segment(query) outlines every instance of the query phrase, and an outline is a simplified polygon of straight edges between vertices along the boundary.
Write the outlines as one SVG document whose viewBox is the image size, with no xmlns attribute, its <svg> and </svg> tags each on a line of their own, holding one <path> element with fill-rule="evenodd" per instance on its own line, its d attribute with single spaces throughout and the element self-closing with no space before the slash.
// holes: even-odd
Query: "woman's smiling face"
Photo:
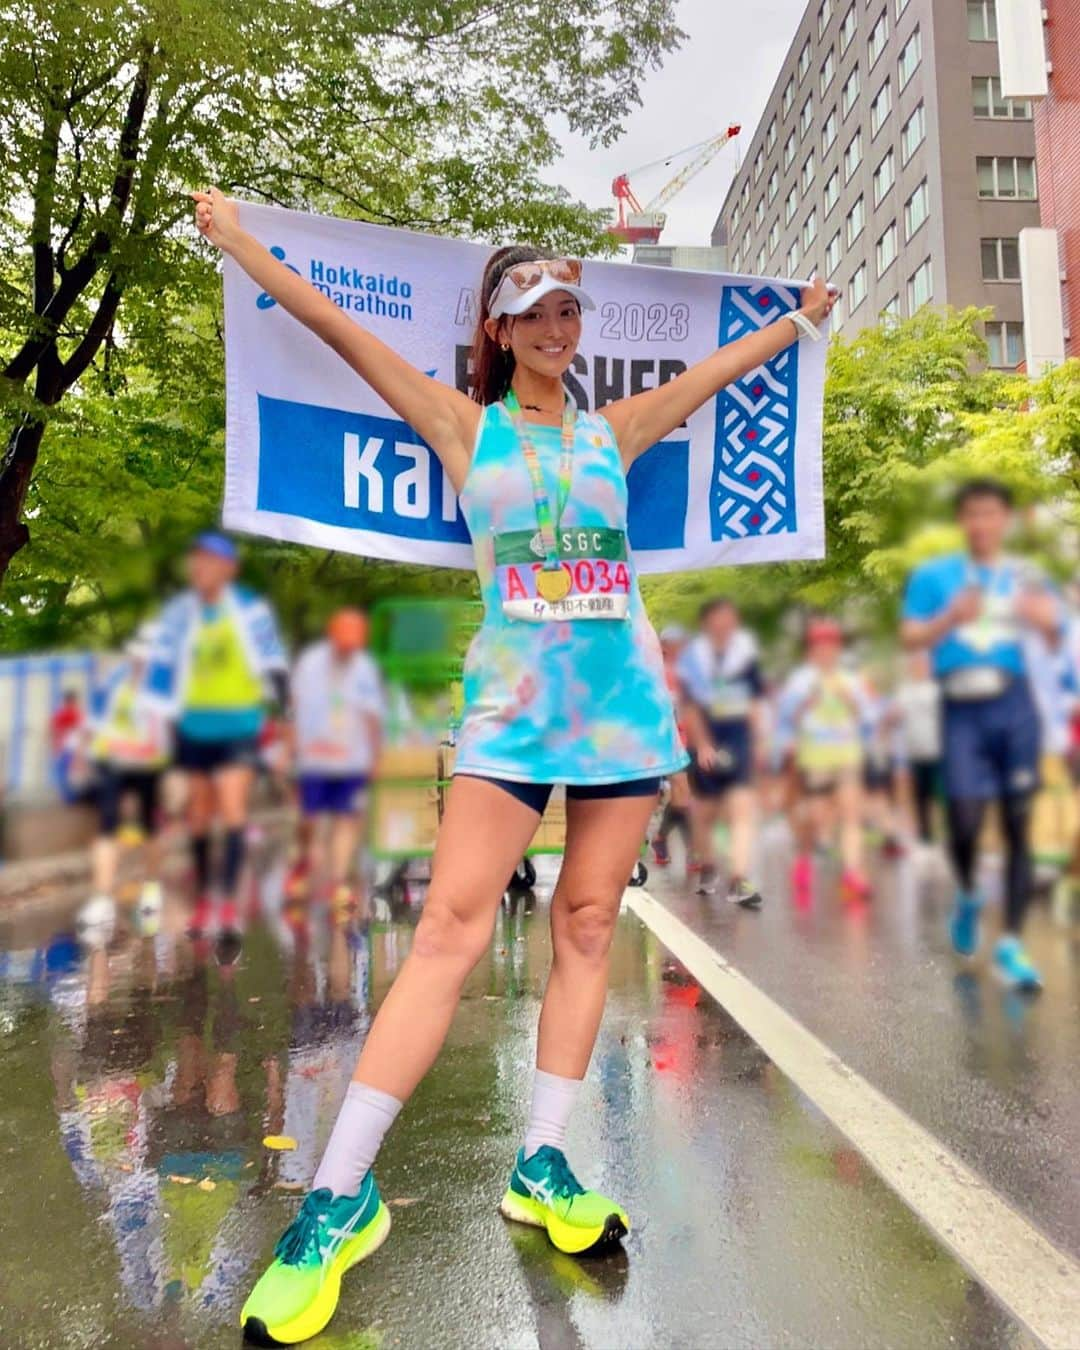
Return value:
<svg viewBox="0 0 1080 1350">
<path fill-rule="evenodd" d="M 579 345 L 582 328 L 582 317 L 577 301 L 566 291 L 551 291 L 519 316 L 488 322 L 499 329 L 494 337 L 500 342 L 509 342 L 516 363 L 544 377 L 560 378 L 569 367 Z"/>
</svg>

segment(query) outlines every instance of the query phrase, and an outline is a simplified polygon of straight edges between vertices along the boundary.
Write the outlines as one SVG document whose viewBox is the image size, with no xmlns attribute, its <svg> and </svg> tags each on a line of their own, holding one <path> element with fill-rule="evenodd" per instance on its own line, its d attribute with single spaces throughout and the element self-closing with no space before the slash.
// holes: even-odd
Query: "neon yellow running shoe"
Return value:
<svg viewBox="0 0 1080 1350">
<path fill-rule="evenodd" d="M 356 1197 L 335 1197 L 324 1187 L 308 1194 L 297 1216 L 275 1246 L 275 1260 L 262 1275 L 242 1309 L 239 1320 L 248 1340 L 265 1345 L 295 1344 L 315 1336 L 328 1324 L 337 1307 L 342 1276 L 348 1269 L 373 1253 L 384 1241 L 390 1229 L 390 1216 L 369 1170 Z"/>
<path fill-rule="evenodd" d="M 574 1254 L 603 1249 L 614 1245 L 630 1230 L 630 1221 L 625 1211 L 613 1201 L 581 1186 L 572 1172 L 562 1151 L 548 1145 L 544 1145 L 526 1160 L 523 1149 L 519 1151 L 509 1185 L 500 1205 L 500 1212 L 509 1219 L 545 1228 L 552 1243 L 561 1251 Z"/>
</svg>

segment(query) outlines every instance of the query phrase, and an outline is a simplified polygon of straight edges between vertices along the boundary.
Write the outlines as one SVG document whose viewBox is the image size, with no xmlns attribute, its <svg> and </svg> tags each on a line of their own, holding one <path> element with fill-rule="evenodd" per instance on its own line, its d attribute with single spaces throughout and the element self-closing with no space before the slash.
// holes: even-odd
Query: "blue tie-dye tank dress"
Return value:
<svg viewBox="0 0 1080 1350">
<path fill-rule="evenodd" d="M 647 616 L 626 542 L 628 487 L 610 425 L 601 416 L 577 413 L 572 485 L 558 534 L 560 559 L 572 585 L 565 601 L 547 602 L 537 594 L 535 576 L 543 560 L 529 475 L 510 415 L 501 403 L 485 408 L 471 465 L 460 501 L 472 538 L 486 616 L 466 657 L 464 679 L 465 712 L 456 759 L 456 772 L 532 783 L 603 784 L 671 774 L 688 762 L 679 739 L 658 640 Z M 561 442 L 560 428 L 529 425 L 554 511 Z"/>
</svg>

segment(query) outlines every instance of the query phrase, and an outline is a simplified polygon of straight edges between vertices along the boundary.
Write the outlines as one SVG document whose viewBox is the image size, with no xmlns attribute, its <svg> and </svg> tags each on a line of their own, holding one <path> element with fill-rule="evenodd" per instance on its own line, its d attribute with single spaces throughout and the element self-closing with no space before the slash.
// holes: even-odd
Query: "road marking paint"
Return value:
<svg viewBox="0 0 1080 1350">
<path fill-rule="evenodd" d="M 1047 1350 L 1075 1350 L 1080 1344 L 1080 1265 L 1031 1225 L 950 1150 L 846 1064 L 823 1043 L 646 891 L 628 888 L 623 901 L 772 1060 L 802 1090 L 859 1151 L 886 1184 L 905 1202 L 953 1255 Z"/>
</svg>

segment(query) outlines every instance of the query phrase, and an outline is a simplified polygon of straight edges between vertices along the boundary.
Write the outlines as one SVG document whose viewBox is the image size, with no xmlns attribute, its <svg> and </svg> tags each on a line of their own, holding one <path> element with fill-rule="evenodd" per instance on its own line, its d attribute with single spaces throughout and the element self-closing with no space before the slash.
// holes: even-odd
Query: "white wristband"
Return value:
<svg viewBox="0 0 1080 1350">
<path fill-rule="evenodd" d="M 821 341 L 824 335 L 821 330 L 804 314 L 798 310 L 792 310 L 784 316 L 791 319 L 798 331 L 800 339 L 806 337 L 814 341 Z"/>
</svg>

